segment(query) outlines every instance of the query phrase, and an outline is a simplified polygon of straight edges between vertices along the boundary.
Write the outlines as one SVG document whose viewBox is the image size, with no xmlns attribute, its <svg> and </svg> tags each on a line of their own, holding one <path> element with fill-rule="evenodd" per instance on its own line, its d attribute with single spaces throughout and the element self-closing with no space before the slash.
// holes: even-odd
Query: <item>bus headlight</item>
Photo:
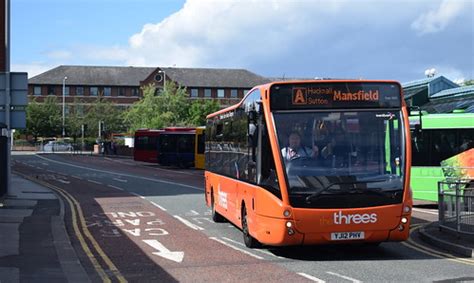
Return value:
<svg viewBox="0 0 474 283">
<path fill-rule="evenodd" d="M 283 214 L 284 216 L 285 217 L 289 217 L 291 214 L 290 210 L 284 210 Z"/>
<path fill-rule="evenodd" d="M 292 226 L 292 223 L 289 221 L 286 222 L 286 227 L 289 228 L 293 227 Z"/>
<path fill-rule="evenodd" d="M 402 217 L 401 219 L 401 223 L 406 224 L 408 221 L 409 220 L 405 217 Z"/>
</svg>

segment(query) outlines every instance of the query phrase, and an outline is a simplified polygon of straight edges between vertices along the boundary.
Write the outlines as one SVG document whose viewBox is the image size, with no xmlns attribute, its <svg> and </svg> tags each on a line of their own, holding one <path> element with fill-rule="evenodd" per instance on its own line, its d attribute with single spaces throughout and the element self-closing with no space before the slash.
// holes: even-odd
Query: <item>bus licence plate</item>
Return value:
<svg viewBox="0 0 474 283">
<path fill-rule="evenodd" d="M 363 231 L 359 231 L 361 232 L 337 232 L 331 233 L 331 240 L 349 240 L 364 239 L 365 235 Z"/>
</svg>

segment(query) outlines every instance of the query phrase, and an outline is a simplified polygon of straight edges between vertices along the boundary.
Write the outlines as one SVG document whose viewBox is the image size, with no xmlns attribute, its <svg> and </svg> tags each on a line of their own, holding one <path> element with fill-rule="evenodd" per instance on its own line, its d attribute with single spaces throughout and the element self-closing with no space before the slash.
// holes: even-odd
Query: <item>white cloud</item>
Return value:
<svg viewBox="0 0 474 283">
<path fill-rule="evenodd" d="M 146 24 L 140 32 L 130 37 L 129 44 L 127 65 L 152 65 L 169 66 L 173 65 L 190 67 L 201 66 L 214 66 L 218 64 L 239 67 L 250 58 L 276 56 L 287 49 L 291 45 L 298 44 L 299 39 L 304 45 L 304 37 L 308 36 L 314 37 L 318 30 L 333 12 L 338 11 L 343 5 L 344 1 L 337 1 L 329 3 L 321 1 L 258 1 L 254 0 L 240 1 L 226 1 L 188 0 L 181 10 L 156 24 Z"/>
<path fill-rule="evenodd" d="M 423 34 L 434 33 L 444 30 L 445 28 L 463 9 L 468 4 L 468 0 L 443 0 L 437 9 L 431 10 L 419 16 L 411 25 L 412 29 L 416 30 L 419 34 Z"/>
</svg>

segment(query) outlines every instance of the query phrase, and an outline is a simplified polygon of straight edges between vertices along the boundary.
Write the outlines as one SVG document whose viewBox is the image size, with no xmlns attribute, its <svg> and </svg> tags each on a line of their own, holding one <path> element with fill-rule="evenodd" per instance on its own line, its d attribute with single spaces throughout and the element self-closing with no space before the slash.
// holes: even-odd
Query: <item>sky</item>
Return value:
<svg viewBox="0 0 474 283">
<path fill-rule="evenodd" d="M 425 78 L 425 70 L 434 68 L 437 73 L 454 81 L 474 79 L 474 1 L 469 0 L 235 0 L 11 0 L 11 71 L 28 71 L 29 78 L 60 65 L 129 66 L 212 68 L 243 68 L 265 77 L 284 78 L 342 78 L 389 79 L 404 82 Z"/>
</svg>

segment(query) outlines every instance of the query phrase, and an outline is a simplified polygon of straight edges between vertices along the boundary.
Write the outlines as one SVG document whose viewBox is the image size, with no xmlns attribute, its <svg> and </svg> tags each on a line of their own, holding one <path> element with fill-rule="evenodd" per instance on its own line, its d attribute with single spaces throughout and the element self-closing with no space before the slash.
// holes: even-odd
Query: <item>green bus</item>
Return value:
<svg viewBox="0 0 474 283">
<path fill-rule="evenodd" d="M 438 202 L 438 197 L 437 186 L 438 182 L 444 179 L 442 168 L 440 164 L 442 161 L 467 150 L 474 147 L 474 113 L 455 112 L 454 113 L 432 114 L 422 113 L 421 118 L 421 124 L 419 115 L 410 117 L 410 122 L 412 147 L 411 187 L 413 191 L 413 199 Z"/>
</svg>

